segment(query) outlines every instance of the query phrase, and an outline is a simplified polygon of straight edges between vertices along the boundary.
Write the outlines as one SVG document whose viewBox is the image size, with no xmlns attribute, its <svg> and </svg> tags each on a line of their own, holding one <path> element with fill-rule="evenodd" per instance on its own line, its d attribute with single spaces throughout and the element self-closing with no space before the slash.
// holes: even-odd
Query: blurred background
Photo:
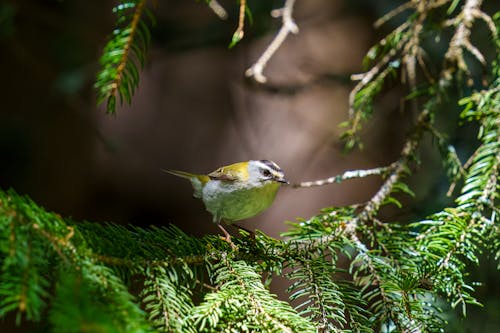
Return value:
<svg viewBox="0 0 500 333">
<path fill-rule="evenodd" d="M 375 108 L 375 117 L 363 128 L 364 150 L 345 154 L 338 138 L 341 131 L 338 124 L 347 119 L 348 95 L 352 85 L 348 75 L 360 72 L 362 60 L 369 47 L 395 25 L 375 31 L 371 23 L 403 1 L 393 0 L 309 0 L 297 1 L 294 16 L 301 32 L 289 37 L 267 66 L 268 86 L 258 86 L 245 79 L 244 72 L 260 55 L 280 27 L 280 20 L 269 16 L 271 9 L 281 7 L 282 1 L 248 1 L 255 21 L 246 25 L 244 40 L 231 50 L 227 48 L 237 24 L 238 4 L 234 1 L 220 1 L 229 12 L 229 20 L 222 21 L 201 1 L 159 1 L 154 12 L 158 23 L 152 28 L 153 43 L 131 106 L 119 107 L 115 116 L 107 115 L 102 107 L 96 107 L 93 85 L 101 51 L 114 26 L 112 8 L 117 2 L 108 0 L 64 1 L 50 0 L 8 0 L 0 3 L 0 71 L 3 75 L 0 85 L 0 187 L 25 194 L 47 209 L 78 220 L 103 221 L 144 226 L 174 224 L 190 234 L 199 236 L 219 232 L 200 201 L 192 198 L 191 184 L 160 171 L 169 168 L 204 174 L 224 164 L 251 159 L 272 159 L 280 165 L 291 182 L 321 179 L 349 170 L 370 168 L 389 164 L 398 156 L 411 119 L 400 106 L 404 92 L 396 88 L 383 93 Z M 321 208 L 363 202 L 372 197 L 381 181 L 376 178 L 368 178 L 319 188 L 303 189 L 282 188 L 272 208 L 263 214 L 240 223 L 245 228 L 262 230 L 274 237 L 287 229 L 285 222 L 317 214 Z M 418 197 L 402 210 L 384 212 L 395 221 L 425 216 L 451 203 L 445 195 L 448 186 L 435 145 L 429 139 L 423 149 L 420 171 L 410 182 Z M 478 314 L 456 325 L 455 332 L 496 332 L 500 328 L 498 274 L 491 260 L 485 259 L 481 271 L 471 271 L 472 275 L 487 283 L 487 287 L 478 287 L 478 296 L 493 312 L 471 309 Z M 457 109 L 450 105 L 437 120 L 437 125 L 455 134 L 449 139 L 457 145 L 461 158 L 473 150 L 474 127 L 456 128 Z M 488 34 L 475 36 L 484 42 Z M 437 52 L 446 45 L 436 44 Z"/>
</svg>

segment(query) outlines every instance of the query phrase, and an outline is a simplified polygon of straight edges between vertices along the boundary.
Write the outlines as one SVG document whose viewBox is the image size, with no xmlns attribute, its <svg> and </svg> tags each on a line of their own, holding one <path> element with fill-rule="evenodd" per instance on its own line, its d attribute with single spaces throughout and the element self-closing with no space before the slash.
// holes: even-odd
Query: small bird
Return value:
<svg viewBox="0 0 500 333">
<path fill-rule="evenodd" d="M 274 200 L 278 190 L 282 184 L 289 184 L 284 177 L 284 173 L 277 164 L 269 160 L 250 160 L 221 167 L 207 175 L 201 174 L 193 174 L 182 171 L 172 170 L 163 170 L 173 175 L 190 180 L 194 189 L 194 197 L 201 199 L 207 209 L 213 216 L 213 220 L 224 233 L 228 242 L 232 244 L 229 233 L 220 225 L 222 221 L 228 223 L 252 217 L 260 213 L 269 207 Z"/>
</svg>

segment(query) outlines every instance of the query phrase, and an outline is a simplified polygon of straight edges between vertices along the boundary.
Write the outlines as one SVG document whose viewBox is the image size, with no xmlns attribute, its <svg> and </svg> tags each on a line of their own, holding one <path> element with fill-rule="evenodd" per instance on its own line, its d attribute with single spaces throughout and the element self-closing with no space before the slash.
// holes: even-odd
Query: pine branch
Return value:
<svg viewBox="0 0 500 333">
<path fill-rule="evenodd" d="M 329 260 L 327 258 L 335 255 L 335 253 L 318 253 L 318 256 L 312 254 L 291 265 L 292 271 L 288 276 L 291 281 L 296 281 L 289 287 L 290 297 L 291 301 L 298 300 L 302 303 L 295 307 L 297 311 L 301 311 L 301 315 L 305 316 L 314 322 L 317 322 L 319 331 L 324 332 L 339 332 L 347 325 L 349 314 L 345 303 L 344 305 L 343 296 L 338 285 L 333 279 L 336 272 L 335 266 L 336 258 Z M 360 322 L 360 331 L 367 331 L 368 327 L 363 327 Z"/>
<path fill-rule="evenodd" d="M 61 267 L 56 292 L 56 296 L 50 314 L 50 320 L 56 332 L 80 332 L 84 331 L 127 332 L 146 332 L 151 331 L 143 312 L 135 302 L 134 298 L 125 287 L 123 282 L 107 267 L 83 261 L 78 271 L 71 266 Z"/>
<path fill-rule="evenodd" d="M 385 181 L 368 202 L 344 207 L 329 207 L 309 219 L 298 219 L 284 235 L 285 239 L 275 239 L 259 232 L 254 235 L 244 232 L 233 239 L 238 251 L 216 236 L 190 237 L 175 227 L 155 228 L 120 227 L 112 224 L 78 223 L 48 212 L 12 191 L 0 193 L 0 318 L 12 313 L 19 320 L 42 321 L 47 316 L 52 330 L 58 332 L 102 331 L 111 332 L 146 332 L 152 330 L 199 332 L 295 332 L 334 331 L 371 332 L 385 328 L 402 332 L 434 332 L 443 330 L 446 322 L 439 313 L 440 301 L 445 300 L 453 307 L 461 306 L 464 315 L 467 304 L 477 304 L 467 273 L 467 264 L 477 264 L 480 253 L 488 251 L 500 257 L 498 217 L 500 154 L 500 92 L 499 88 L 500 58 L 491 64 L 494 80 L 489 89 L 475 93 L 459 102 L 466 105 L 461 118 L 479 123 L 479 146 L 463 167 L 443 135 L 430 124 L 438 113 L 442 96 L 448 96 L 445 85 L 437 86 L 423 59 L 422 36 L 429 31 L 435 12 L 449 3 L 448 16 L 458 8 L 459 0 L 410 1 L 382 18 L 380 24 L 407 10 L 411 10 L 410 17 L 370 51 L 366 58 L 374 64 L 366 73 L 352 77 L 360 80 L 350 95 L 350 118 L 348 139 L 361 128 L 361 121 L 369 116 L 375 99 L 392 73 L 409 82 L 410 99 L 421 112 L 396 161 L 385 167 L 352 171 L 322 180 L 300 183 L 298 187 L 319 186 L 372 175 L 380 175 Z M 378 220 L 380 208 L 389 203 L 401 204 L 392 196 L 396 191 L 413 194 L 403 180 L 408 173 L 427 130 L 437 137 L 453 182 L 462 177 L 464 183 L 454 205 L 410 225 Z M 144 1 L 133 0 L 117 6 L 118 26 L 115 36 L 106 46 L 102 59 L 103 68 L 96 84 L 102 100 L 108 99 L 108 112 L 114 112 L 117 95 L 129 103 L 138 82 L 138 61 L 141 66 L 150 37 L 141 17 L 148 13 Z M 466 0 L 459 14 L 447 23 L 457 26 L 440 72 L 457 79 L 456 72 L 465 71 L 461 52 L 466 49 L 482 63 L 487 61 L 469 40 L 474 20 L 483 20 L 496 39 L 497 29 L 494 20 L 480 10 L 481 0 Z M 294 1 L 286 0 L 283 9 L 272 12 L 283 17 L 283 27 L 251 70 L 256 80 L 266 80 L 262 73 L 267 63 L 289 34 L 297 31 L 292 16 Z M 273 275 L 284 275 L 293 282 L 290 298 L 297 301 L 302 317 L 288 303 L 278 300 L 267 288 Z M 236 35 L 240 36 L 244 28 L 246 1 L 240 1 L 240 19 Z M 418 65 L 431 83 L 418 91 Z"/>
<path fill-rule="evenodd" d="M 193 280 L 195 274 L 185 265 L 183 270 L 178 270 L 168 266 L 155 265 L 146 268 L 143 274 L 147 277 L 141 292 L 142 301 L 145 305 L 145 309 L 149 315 L 149 320 L 157 328 L 163 331 L 174 332 L 179 332 L 186 323 L 186 319 L 193 307 L 192 294 L 188 280 Z"/>
<path fill-rule="evenodd" d="M 408 191 L 401 182 L 401 178 L 408 173 L 409 167 L 409 163 L 414 157 L 422 136 L 430 121 L 429 117 L 430 109 L 425 109 L 419 116 L 413 130 L 412 134 L 410 134 L 401 151 L 400 158 L 389 167 L 392 171 L 388 174 L 385 181 L 377 192 L 367 203 L 363 205 L 363 209 L 357 214 L 355 218 L 350 218 L 346 219 L 345 223 L 341 226 L 345 235 L 353 235 L 358 227 L 374 218 L 378 212 L 379 208 L 386 202 L 388 198 L 395 188 L 402 189 Z M 320 238 L 314 240 L 319 243 L 327 243 L 335 239 L 338 236 L 334 234 L 321 234 Z M 307 235 L 307 230 L 302 227 L 310 222 L 308 221 L 299 225 L 296 235 Z M 338 221 L 338 210 L 334 210 L 327 214 L 336 221 Z M 294 234 L 287 233 L 283 236 L 293 236 Z"/>
<path fill-rule="evenodd" d="M 395 270 L 390 266 L 390 263 L 383 258 L 374 256 L 358 238 L 355 234 L 351 236 L 353 245 L 358 254 L 351 263 L 350 271 L 356 284 L 360 286 L 365 294 L 363 298 L 373 302 L 372 306 L 373 320 L 381 324 L 385 323 L 389 321 L 394 323 L 399 331 L 404 331 L 400 316 L 398 312 L 399 308 L 396 303 L 392 300 L 386 289 L 387 280 L 380 275 L 383 272 L 385 272 L 384 276 L 390 276 L 395 274 Z"/>
<path fill-rule="evenodd" d="M 431 13 L 451 2 L 449 14 L 458 3 L 450 0 L 409 1 L 385 15 L 375 24 L 378 26 L 407 10 L 414 10 L 405 21 L 369 50 L 364 60 L 365 64 L 373 63 L 371 69 L 365 73 L 352 75 L 351 79 L 358 82 L 349 95 L 349 121 L 343 124 L 347 129 L 342 136 L 346 144 L 346 148 L 350 149 L 357 145 L 362 146 L 357 134 L 361 130 L 361 121 L 370 117 L 375 98 L 382 88 L 389 74 L 402 67 L 401 78 L 402 82 L 408 82 L 409 86 L 410 96 L 417 93 L 417 63 L 432 86 L 437 81 L 428 70 L 424 60 L 425 50 L 421 45 L 420 38 Z M 467 0 L 460 14 L 452 20 L 445 22 L 444 26 L 456 25 L 457 28 L 447 51 L 443 56 L 443 62 L 442 71 L 439 77 L 441 87 L 447 86 L 446 82 L 452 78 L 456 67 L 468 74 L 468 68 L 463 57 L 463 49 L 468 50 L 484 66 L 487 62 L 481 53 L 470 41 L 470 33 L 473 22 L 477 19 L 483 19 L 495 39 L 497 35 L 497 30 L 492 18 L 479 9 L 483 0 Z M 411 99 L 414 109 L 419 108 L 413 97 Z"/>
<path fill-rule="evenodd" d="M 146 7 L 147 0 L 127 0 L 117 6 L 112 10 L 118 15 L 114 36 L 109 40 L 104 49 L 100 61 L 102 69 L 97 75 L 95 86 L 98 92 L 98 104 L 107 99 L 107 104 L 106 108 L 108 113 L 114 113 L 116 108 L 116 98 L 119 97 L 122 104 L 124 100 L 130 105 L 134 93 L 139 81 L 139 67 L 143 68 L 145 61 L 145 55 L 150 43 L 150 34 L 149 29 L 142 20 L 145 13 L 149 13 Z"/>
<path fill-rule="evenodd" d="M 365 221 L 375 216 L 379 209 L 384 203 L 404 175 L 408 173 L 409 167 L 409 163 L 414 157 L 416 153 L 416 150 L 421 141 L 422 136 L 429 123 L 430 111 L 429 109 L 424 109 L 419 115 L 413 130 L 413 132 L 409 137 L 402 149 L 399 160 L 394 163 L 394 168 L 378 191 L 369 201 L 365 206 L 363 210 L 359 215 L 358 219 L 353 221 L 351 225 L 355 228 L 358 221 Z"/>
<path fill-rule="evenodd" d="M 278 300 L 263 287 L 260 277 L 252 267 L 241 261 L 234 261 L 224 256 L 211 267 L 211 278 L 217 291 L 206 294 L 204 301 L 198 306 L 194 308 L 191 317 L 195 331 L 218 332 L 225 331 L 251 332 L 258 328 L 267 332 L 294 332 L 298 331 L 309 332 L 316 331 L 313 326 L 295 313 L 287 303 Z"/>
<path fill-rule="evenodd" d="M 456 200 L 456 207 L 446 209 L 434 215 L 429 219 L 413 224 L 413 228 L 421 229 L 420 234 L 415 238 L 418 242 L 416 249 L 421 253 L 424 260 L 423 266 L 432 267 L 426 275 L 432 279 L 436 289 L 441 290 L 451 301 L 453 307 L 460 305 L 465 316 L 466 304 L 478 304 L 472 294 L 473 289 L 464 277 L 465 263 L 464 258 L 473 263 L 478 264 L 477 254 L 489 245 L 488 238 L 496 236 L 494 230 L 495 214 L 489 214 L 499 197 L 497 180 L 499 175 L 500 157 L 500 124 L 499 120 L 500 100 L 500 91 L 499 87 L 480 92 L 462 100 L 462 104 L 467 105 L 461 116 L 466 119 L 479 119 L 482 123 L 479 137 L 482 142 L 477 151 L 472 154 L 470 161 L 466 166 L 465 182 L 461 190 L 461 194 Z"/>
<path fill-rule="evenodd" d="M 499 195 L 497 191 L 498 187 L 497 179 L 498 179 L 500 164 L 500 88 L 497 86 L 491 89 L 474 94 L 468 98 L 461 99 L 461 103 L 466 105 L 465 110 L 461 113 L 461 117 L 469 120 L 476 119 L 480 119 L 481 123 L 479 138 L 482 144 L 474 154 L 467 172 L 466 180 L 460 196 L 457 200 L 458 205 L 465 208 L 470 204 L 479 206 L 492 205 Z M 496 84 L 500 83 L 500 79 L 496 78 Z M 472 109 L 476 105 L 476 110 Z"/>
<path fill-rule="evenodd" d="M 6 193 L 0 190 L 0 258 L 2 258 L 2 276 L 0 287 L 3 297 L 0 306 L 0 316 L 16 310 L 19 321 L 24 313 L 28 320 L 37 321 L 41 319 L 40 314 L 49 298 L 48 287 L 57 281 L 59 293 L 66 295 L 75 291 L 74 283 L 81 281 L 91 291 L 92 299 L 80 299 L 84 305 L 95 308 L 96 304 L 90 303 L 102 300 L 100 323 L 96 323 L 97 327 L 113 327 L 119 332 L 125 330 L 132 332 L 146 332 L 149 326 L 144 319 L 144 315 L 123 283 L 110 268 L 96 263 L 92 260 L 92 256 L 78 230 L 71 226 L 59 216 L 45 211 L 26 198 L 21 198 L 12 191 Z M 55 296 L 54 305 L 51 309 L 51 318 L 58 318 L 53 321 L 55 331 L 66 332 L 82 331 L 85 325 L 90 325 L 93 321 L 85 316 L 86 311 L 94 311 L 83 307 L 77 314 L 71 298 Z M 54 276 L 53 272 L 59 269 L 63 271 L 58 280 Z M 66 278 L 70 282 L 63 282 Z"/>
<path fill-rule="evenodd" d="M 0 191 L 0 260 L 1 265 L 0 278 L 0 297 L 0 316 L 5 316 L 8 312 L 17 311 L 17 322 L 19 323 L 24 314 L 27 320 L 40 321 L 41 314 L 45 307 L 48 294 L 49 283 L 48 274 L 50 260 L 55 248 L 40 234 L 36 223 L 29 224 L 25 221 L 30 218 L 22 213 L 22 209 L 31 208 L 32 203 L 28 201 L 20 201 Z M 35 210 L 32 214 L 38 219 L 51 218 L 41 210 Z M 60 221 L 56 220 L 52 229 L 60 229 Z"/>
</svg>

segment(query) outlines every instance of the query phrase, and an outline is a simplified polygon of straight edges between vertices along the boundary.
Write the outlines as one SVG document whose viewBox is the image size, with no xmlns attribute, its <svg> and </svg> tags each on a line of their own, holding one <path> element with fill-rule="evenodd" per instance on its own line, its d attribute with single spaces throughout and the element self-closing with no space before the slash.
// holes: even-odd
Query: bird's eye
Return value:
<svg viewBox="0 0 500 333">
<path fill-rule="evenodd" d="M 271 175 L 271 172 L 269 170 L 265 169 L 264 168 L 261 172 L 263 176 L 268 177 L 272 176 Z"/>
</svg>

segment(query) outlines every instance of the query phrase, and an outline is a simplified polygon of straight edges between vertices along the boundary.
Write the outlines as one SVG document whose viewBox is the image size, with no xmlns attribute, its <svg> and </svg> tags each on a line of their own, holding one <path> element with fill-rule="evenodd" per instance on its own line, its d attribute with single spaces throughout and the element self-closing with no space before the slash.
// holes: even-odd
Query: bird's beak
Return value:
<svg viewBox="0 0 500 333">
<path fill-rule="evenodd" d="M 284 178 L 278 178 L 274 180 L 280 183 L 282 183 L 287 185 L 290 183 Z"/>
</svg>

